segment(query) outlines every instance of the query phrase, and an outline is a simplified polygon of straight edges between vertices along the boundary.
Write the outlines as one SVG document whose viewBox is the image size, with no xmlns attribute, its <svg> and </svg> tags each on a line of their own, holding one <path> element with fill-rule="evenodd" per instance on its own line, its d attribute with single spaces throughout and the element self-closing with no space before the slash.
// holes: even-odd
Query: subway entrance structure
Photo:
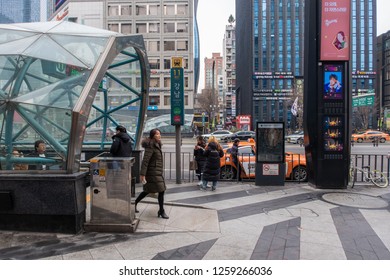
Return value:
<svg viewBox="0 0 390 280">
<path fill-rule="evenodd" d="M 63 21 L 61 22 L 29 23 L 0 25 L 0 224 L 0 229 L 69 232 L 80 232 L 85 221 L 86 205 L 86 189 L 88 173 L 82 170 L 82 162 L 86 159 L 83 151 L 89 149 L 102 150 L 104 146 L 111 144 L 112 128 L 119 124 L 126 125 L 133 140 L 134 149 L 138 148 L 142 133 L 146 114 L 149 82 L 149 67 L 142 35 L 126 35 Z M 47 146 L 46 157 L 40 157 L 33 154 L 35 140 L 43 140 Z M 36 170 L 38 166 L 45 165 L 45 170 Z"/>
</svg>

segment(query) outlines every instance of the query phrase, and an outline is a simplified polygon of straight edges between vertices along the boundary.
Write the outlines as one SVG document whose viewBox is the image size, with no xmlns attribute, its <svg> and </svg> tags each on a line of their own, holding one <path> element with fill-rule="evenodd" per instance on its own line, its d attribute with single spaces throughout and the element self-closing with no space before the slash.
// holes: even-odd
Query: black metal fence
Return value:
<svg viewBox="0 0 390 280">
<path fill-rule="evenodd" d="M 286 181 L 293 181 L 298 182 L 307 181 L 306 160 L 304 156 L 299 154 L 293 154 L 286 157 Z M 389 156 L 384 155 L 352 154 L 354 165 L 359 167 L 368 166 L 373 170 L 378 170 L 384 173 L 389 178 L 390 171 Z M 181 163 L 180 177 L 182 182 L 193 182 L 198 180 L 196 174 L 195 170 L 190 170 L 190 163 L 193 159 L 193 154 L 189 152 L 183 152 L 180 157 Z M 240 168 L 244 168 L 246 176 L 243 179 L 236 176 L 232 177 L 225 177 L 225 179 L 220 179 L 229 181 L 236 180 L 253 182 L 255 178 L 255 168 L 248 168 L 248 166 L 255 166 L 255 157 L 251 154 L 240 154 L 241 162 L 244 162 L 244 158 L 248 159 L 245 163 L 246 166 L 240 165 Z M 170 180 L 176 180 L 176 153 L 172 152 L 164 152 L 165 179 Z M 235 170 L 231 170 L 230 165 L 225 165 L 221 167 L 221 172 L 225 174 L 229 172 L 235 172 Z M 363 182 L 363 175 L 357 176 L 357 182 Z M 231 161 L 230 157 L 225 155 L 225 161 Z"/>
</svg>

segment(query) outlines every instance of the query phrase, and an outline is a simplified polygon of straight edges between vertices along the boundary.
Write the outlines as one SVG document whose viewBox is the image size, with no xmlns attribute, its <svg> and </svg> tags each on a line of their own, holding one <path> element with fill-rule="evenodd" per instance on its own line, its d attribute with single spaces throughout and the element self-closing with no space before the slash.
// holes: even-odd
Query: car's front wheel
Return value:
<svg viewBox="0 0 390 280">
<path fill-rule="evenodd" d="M 384 138 L 380 138 L 380 143 L 385 143 L 386 141 L 386 139 Z"/>
<path fill-rule="evenodd" d="M 363 141 L 363 139 L 362 138 L 358 138 L 357 141 L 358 143 L 362 143 Z"/>
<path fill-rule="evenodd" d="M 292 174 L 292 179 L 296 181 L 306 181 L 307 179 L 307 171 L 305 166 L 298 166 L 294 168 Z"/>
<path fill-rule="evenodd" d="M 221 167 L 220 174 L 220 179 L 225 180 L 231 180 L 236 178 L 236 169 L 233 167 L 229 165 L 224 165 L 226 166 Z"/>
</svg>

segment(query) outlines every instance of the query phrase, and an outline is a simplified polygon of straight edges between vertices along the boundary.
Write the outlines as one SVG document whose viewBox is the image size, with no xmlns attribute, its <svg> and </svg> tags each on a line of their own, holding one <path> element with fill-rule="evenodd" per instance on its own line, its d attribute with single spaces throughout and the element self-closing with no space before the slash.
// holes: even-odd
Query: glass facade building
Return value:
<svg viewBox="0 0 390 280">
<path fill-rule="evenodd" d="M 12 23 L 33 22 L 40 22 L 40 0 L 0 0 L 0 24 L 7 23 Z"/>
<path fill-rule="evenodd" d="M 297 92 L 297 82 L 303 78 L 304 28 L 304 0 L 236 0 L 236 37 L 237 69 L 236 89 L 237 99 L 237 114 L 252 114 L 254 123 L 258 121 L 284 121 L 288 129 L 292 117 L 290 109 L 292 104 L 296 97 L 301 98 Z M 353 94 L 374 89 L 375 69 L 374 48 L 376 44 L 376 0 L 351 0 L 352 26 L 351 38 L 352 52 L 352 87 Z"/>
</svg>

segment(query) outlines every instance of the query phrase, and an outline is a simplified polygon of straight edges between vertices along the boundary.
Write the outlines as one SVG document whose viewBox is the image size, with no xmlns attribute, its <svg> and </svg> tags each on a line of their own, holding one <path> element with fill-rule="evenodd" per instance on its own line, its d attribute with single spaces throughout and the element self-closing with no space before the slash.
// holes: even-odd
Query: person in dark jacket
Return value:
<svg viewBox="0 0 390 280">
<path fill-rule="evenodd" d="M 240 139 L 236 138 L 234 141 L 232 146 L 230 150 L 230 154 L 232 155 L 233 164 L 234 163 L 236 167 L 236 178 L 238 178 L 240 173 L 239 174 L 240 164 L 238 160 L 238 148 L 240 141 Z"/>
<path fill-rule="evenodd" d="M 142 146 L 145 150 L 142 162 L 141 164 L 140 179 L 143 185 L 143 191 L 139 195 L 135 201 L 135 212 L 138 212 L 137 208 L 137 204 L 145 197 L 150 193 L 158 193 L 158 197 L 159 209 L 157 216 L 165 219 L 169 218 L 165 212 L 164 207 L 164 195 L 166 188 L 165 181 L 163 175 L 164 170 L 163 163 L 163 156 L 161 147 L 162 147 L 160 130 L 156 129 L 152 129 L 148 138 L 144 139 L 141 143 Z"/>
<path fill-rule="evenodd" d="M 36 140 L 34 144 L 34 152 L 31 153 L 27 156 L 32 157 L 39 157 L 46 158 L 46 145 L 44 141 L 42 140 Z M 27 168 L 30 170 L 47 170 L 50 168 L 45 164 L 32 164 Z"/>
<path fill-rule="evenodd" d="M 132 153 L 132 145 L 130 136 L 128 135 L 125 127 L 120 125 L 119 124 L 116 128 L 116 134 L 112 136 L 113 142 L 110 149 L 110 153 L 111 153 L 113 157 L 130 157 Z"/>
<path fill-rule="evenodd" d="M 212 191 L 215 191 L 217 184 L 218 179 L 219 181 L 220 175 L 220 158 L 224 156 L 224 153 L 222 148 L 219 144 L 217 140 L 214 136 L 211 136 L 208 141 L 208 145 L 203 155 L 207 157 L 203 173 L 202 179 L 203 185 L 200 190 L 206 190 L 207 185 L 208 181 L 212 181 Z"/>
<path fill-rule="evenodd" d="M 194 157 L 197 163 L 197 167 L 196 174 L 199 180 L 198 186 L 202 186 L 202 175 L 203 171 L 206 161 L 207 158 L 204 155 L 206 144 L 203 137 L 202 136 L 198 136 L 197 138 L 197 142 L 194 148 Z"/>
</svg>

